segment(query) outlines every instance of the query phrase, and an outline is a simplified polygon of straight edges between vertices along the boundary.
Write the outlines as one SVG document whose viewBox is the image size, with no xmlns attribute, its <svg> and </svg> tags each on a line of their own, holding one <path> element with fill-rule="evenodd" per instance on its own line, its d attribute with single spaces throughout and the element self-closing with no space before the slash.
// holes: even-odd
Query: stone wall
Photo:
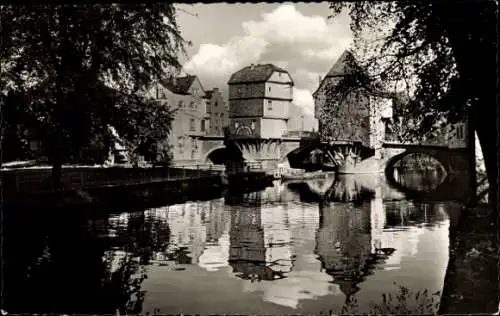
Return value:
<svg viewBox="0 0 500 316">
<path fill-rule="evenodd" d="M 229 118 L 248 117 L 262 117 L 263 115 L 264 99 L 243 99 L 239 100 L 230 100 L 229 113 Z"/>
<path fill-rule="evenodd" d="M 229 100 L 231 101 L 236 99 L 245 98 L 264 98 L 265 96 L 266 87 L 264 82 L 260 83 L 248 83 L 234 84 L 229 86 Z"/>
</svg>

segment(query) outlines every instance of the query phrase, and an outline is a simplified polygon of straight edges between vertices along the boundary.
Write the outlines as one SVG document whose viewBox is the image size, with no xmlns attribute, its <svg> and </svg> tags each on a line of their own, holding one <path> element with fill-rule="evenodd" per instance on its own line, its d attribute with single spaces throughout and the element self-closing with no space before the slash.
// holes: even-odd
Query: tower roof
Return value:
<svg viewBox="0 0 500 316">
<path fill-rule="evenodd" d="M 357 71 L 363 73 L 363 71 L 360 67 L 356 59 L 350 50 L 345 50 L 339 57 L 320 83 L 317 89 L 313 94 L 313 96 L 317 94 L 319 90 L 323 87 L 324 83 L 328 78 L 332 78 L 341 77 L 346 75 L 353 74 Z M 371 94 L 378 97 L 385 98 L 393 98 L 398 97 L 393 93 L 386 91 L 382 88 L 378 87 L 374 82 L 370 82 L 368 86 L 363 87 L 368 88 Z"/>
<path fill-rule="evenodd" d="M 353 68 L 358 66 L 354 56 L 350 50 L 345 50 L 337 59 L 333 65 L 325 76 L 321 81 L 317 89 L 313 94 L 314 97 L 323 85 L 327 78 L 331 78 L 343 76 L 352 72 Z"/>
<path fill-rule="evenodd" d="M 288 74 L 290 76 L 287 71 L 273 64 L 259 64 L 253 65 L 254 64 L 247 66 L 232 74 L 228 82 L 229 85 L 235 84 L 246 83 L 252 83 L 263 82 L 267 81 L 271 77 L 274 72 L 280 72 Z M 293 86 L 293 79 L 291 82 Z"/>
<path fill-rule="evenodd" d="M 342 76 L 350 73 L 352 69 L 352 68 L 357 66 L 356 60 L 354 56 L 350 50 L 345 50 L 340 56 L 326 75 L 325 78 L 328 77 L 333 77 Z"/>
</svg>

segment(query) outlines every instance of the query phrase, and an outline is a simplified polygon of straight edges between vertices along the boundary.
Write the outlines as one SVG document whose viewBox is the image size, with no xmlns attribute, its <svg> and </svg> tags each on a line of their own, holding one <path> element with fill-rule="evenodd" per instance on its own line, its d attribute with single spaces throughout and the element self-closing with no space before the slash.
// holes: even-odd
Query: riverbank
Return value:
<svg viewBox="0 0 500 316">
<path fill-rule="evenodd" d="M 498 218 L 492 215 L 494 211 L 485 206 L 480 206 L 464 212 L 455 230 L 450 233 L 450 257 L 440 307 L 439 314 L 492 314 L 498 312 L 500 295 L 499 286 L 500 282 L 499 275 Z"/>
<path fill-rule="evenodd" d="M 237 189 L 259 190 L 272 184 L 272 178 L 264 172 L 244 172 L 227 175 L 215 170 L 187 169 L 183 170 L 171 168 L 162 170 L 147 170 L 135 169 L 111 170 L 103 174 L 92 170 L 86 173 L 99 178 L 88 181 L 91 185 L 78 185 L 77 181 L 68 181 L 72 178 L 68 176 L 62 191 L 48 190 L 48 174 L 46 178 L 30 173 L 30 181 L 18 181 L 17 177 L 8 179 L 4 173 L 2 179 L 13 180 L 18 183 L 22 183 L 23 190 L 16 190 L 11 186 L 5 186 L 1 189 L 9 188 L 12 190 L 4 190 L 3 207 L 18 209 L 19 208 L 36 208 L 42 205 L 51 205 L 57 207 L 101 206 L 105 208 L 116 209 L 132 207 L 151 207 L 181 203 L 190 200 L 206 199 L 215 198 L 228 188 Z M 162 172 L 170 175 L 162 177 Z M 72 172 L 79 176 L 80 172 Z M 44 186 L 46 190 L 40 190 Z"/>
</svg>

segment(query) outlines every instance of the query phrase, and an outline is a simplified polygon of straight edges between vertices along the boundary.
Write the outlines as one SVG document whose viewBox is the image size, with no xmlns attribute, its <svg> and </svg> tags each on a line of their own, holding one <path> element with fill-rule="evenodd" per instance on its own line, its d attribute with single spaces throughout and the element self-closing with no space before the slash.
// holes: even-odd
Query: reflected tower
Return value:
<svg viewBox="0 0 500 316">
<path fill-rule="evenodd" d="M 356 285 L 364 280 L 365 275 L 370 274 L 373 267 L 371 261 L 370 210 L 366 207 L 355 208 L 351 205 L 347 204 L 327 203 L 320 203 L 320 228 L 317 235 L 316 251 L 327 274 L 331 275 L 334 279 L 332 283 L 338 284 L 340 289 L 345 295 L 347 300 L 360 289 Z"/>
<path fill-rule="evenodd" d="M 286 273 L 290 271 L 291 265 L 290 235 L 287 224 L 287 213 L 283 207 L 279 206 L 262 209 L 262 197 L 261 192 L 255 192 L 245 199 L 248 204 L 250 202 L 254 207 L 252 208 L 241 208 L 235 205 L 231 213 L 230 244 L 230 251 L 229 260 L 235 274 L 243 279 L 256 280 L 272 280 L 284 278 Z"/>
</svg>

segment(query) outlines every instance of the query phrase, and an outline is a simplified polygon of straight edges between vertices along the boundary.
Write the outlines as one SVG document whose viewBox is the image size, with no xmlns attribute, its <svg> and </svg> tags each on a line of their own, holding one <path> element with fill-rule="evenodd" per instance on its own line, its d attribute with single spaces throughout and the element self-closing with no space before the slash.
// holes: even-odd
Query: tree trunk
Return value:
<svg viewBox="0 0 500 316">
<path fill-rule="evenodd" d="M 485 163 L 489 186 L 488 199 L 490 207 L 494 210 L 498 210 L 498 159 L 497 155 L 498 145 L 498 130 L 496 125 L 497 116 L 498 116 L 496 104 L 492 104 L 489 106 L 482 106 L 479 114 L 479 109 L 475 110 L 476 114 L 472 114 L 473 123 L 476 129 L 483 154 Z"/>
</svg>

